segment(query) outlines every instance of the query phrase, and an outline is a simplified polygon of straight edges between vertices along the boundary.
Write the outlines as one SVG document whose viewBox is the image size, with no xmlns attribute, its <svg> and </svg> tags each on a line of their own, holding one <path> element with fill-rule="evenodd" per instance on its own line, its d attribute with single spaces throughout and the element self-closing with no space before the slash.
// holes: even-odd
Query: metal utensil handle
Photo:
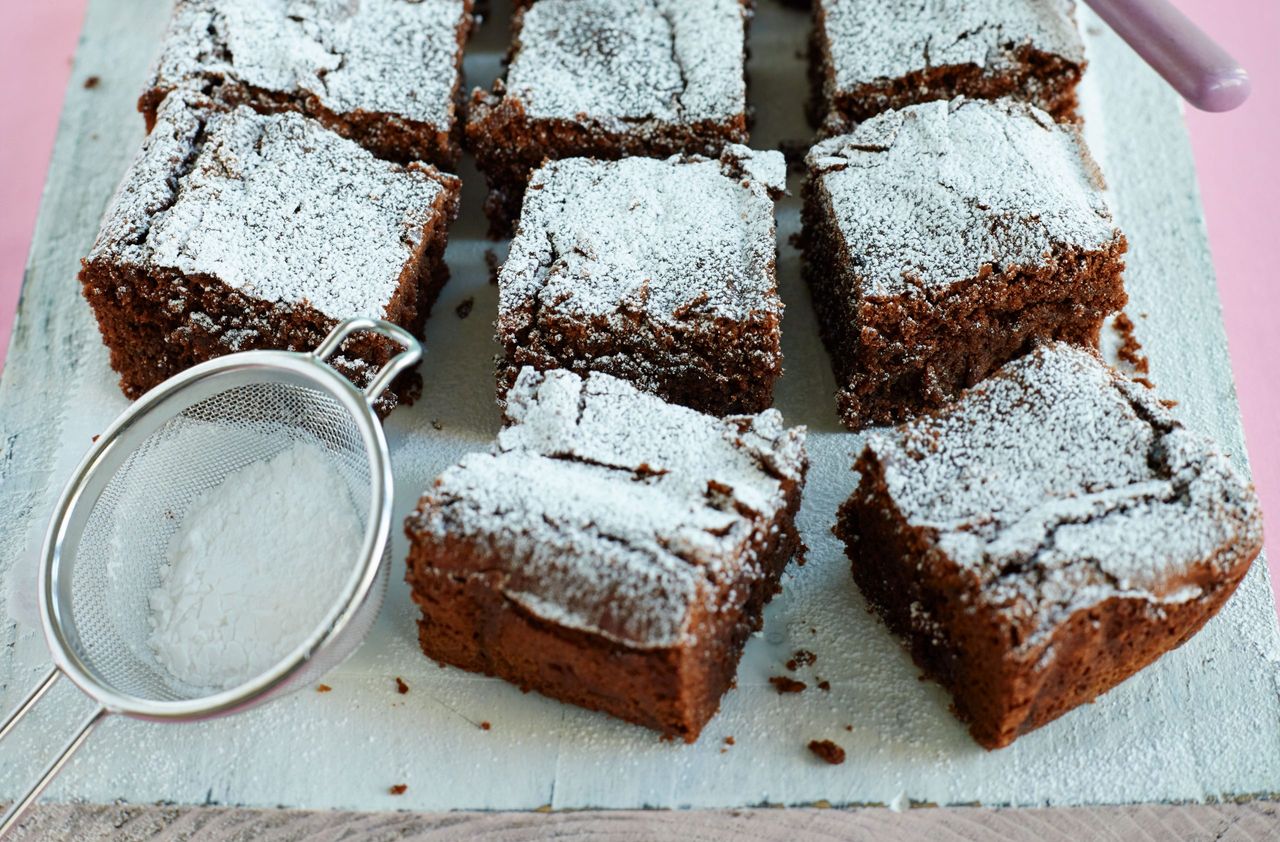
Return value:
<svg viewBox="0 0 1280 842">
<path fill-rule="evenodd" d="M 391 359 L 378 373 L 364 390 L 365 397 L 371 401 L 377 398 L 397 376 L 418 363 L 423 355 L 421 345 L 413 335 L 403 328 L 388 321 L 366 317 L 346 319 L 337 325 L 312 353 L 316 358 L 326 362 L 352 334 L 362 331 L 374 332 L 403 346 L 404 350 Z"/>
<path fill-rule="evenodd" d="M 33 785 L 11 805 L 0 820 L 0 838 L 5 837 L 81 746 L 95 727 L 106 716 L 107 710 L 99 704 L 84 721 L 55 757 L 47 766 Z M 4 738 L 25 715 L 35 706 L 61 675 L 61 671 L 55 667 L 50 670 L 36 687 L 0 725 L 0 739 Z"/>
<path fill-rule="evenodd" d="M 1241 105 L 1248 97 L 1251 87 L 1247 73 L 1235 59 L 1167 0 L 1086 0 L 1094 11 L 1191 104 L 1199 109 L 1212 112 L 1228 111 Z"/>
</svg>

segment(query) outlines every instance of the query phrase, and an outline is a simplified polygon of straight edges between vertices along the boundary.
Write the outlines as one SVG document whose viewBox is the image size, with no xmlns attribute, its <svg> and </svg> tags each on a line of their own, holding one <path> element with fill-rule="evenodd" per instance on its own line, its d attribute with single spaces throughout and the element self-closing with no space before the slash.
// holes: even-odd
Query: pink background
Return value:
<svg viewBox="0 0 1280 842">
<path fill-rule="evenodd" d="M 1280 331 L 1276 325 L 1280 301 L 1280 275 L 1273 254 L 1280 237 L 1280 216 L 1274 207 L 1280 189 L 1280 165 L 1275 158 L 1280 135 L 1280 3 L 1255 0 L 1225 5 L 1215 0 L 1179 0 L 1181 8 L 1238 56 L 1252 74 L 1255 95 L 1241 110 L 1225 115 L 1207 115 L 1192 111 L 1188 115 L 1253 470 L 1267 516 L 1268 534 L 1280 537 L 1280 394 L 1276 367 L 1280 359 Z M 33 227 L 86 0 L 44 0 L 7 4 L 0 29 L 0 363 L 8 342 Z M 1280 594 L 1280 551 L 1270 559 L 1274 587 Z"/>
</svg>

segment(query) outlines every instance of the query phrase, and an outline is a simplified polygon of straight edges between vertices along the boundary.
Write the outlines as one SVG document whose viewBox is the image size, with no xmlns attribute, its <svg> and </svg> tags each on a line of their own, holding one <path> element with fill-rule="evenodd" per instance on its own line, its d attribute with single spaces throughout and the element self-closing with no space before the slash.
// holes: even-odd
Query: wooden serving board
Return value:
<svg viewBox="0 0 1280 842">
<path fill-rule="evenodd" d="M 364 649 L 325 679 L 332 692 L 305 692 L 236 717 L 182 727 L 109 720 L 48 792 L 49 801 L 382 811 L 520 811 L 592 808 L 741 808 L 764 805 L 1091 805 L 1232 800 L 1280 792 L 1280 641 L 1265 565 L 1261 558 L 1223 613 L 1190 643 L 1099 700 L 993 754 L 980 749 L 948 712 L 946 693 L 919 678 L 904 650 L 866 610 L 829 526 L 855 481 L 849 470 L 862 438 L 841 429 L 833 412 L 834 383 L 788 237 L 798 229 L 798 180 L 793 177 L 792 196 L 779 207 L 779 256 L 787 363 L 776 400 L 789 423 L 809 426 L 813 466 L 800 523 L 810 550 L 806 567 L 791 566 L 719 715 L 694 746 L 663 742 L 648 731 L 427 661 L 416 648 L 415 612 L 397 568 L 386 605 Z M 94 238 L 100 215 L 143 134 L 133 104 L 167 18 L 167 0 L 94 0 L 89 9 L 32 249 L 13 344 L 0 387 L 0 509 L 8 515 L 0 542 L 0 709 L 12 707 L 48 666 L 47 652 L 31 610 L 35 566 L 45 522 L 60 487 L 95 435 L 126 405 L 76 281 L 78 262 Z M 1151 375 L 1189 426 L 1214 435 L 1243 465 L 1246 456 L 1190 152 L 1177 98 L 1116 37 L 1086 16 L 1091 65 L 1083 90 L 1088 136 L 1110 182 L 1116 213 L 1131 242 L 1127 280 L 1137 335 L 1151 357 Z M 397 517 L 404 517 L 430 479 L 463 453 L 487 446 L 500 422 L 493 402 L 492 319 L 497 304 L 484 253 L 506 247 L 483 240 L 482 180 L 464 160 L 464 208 L 447 255 L 454 274 L 427 326 L 424 397 L 387 422 L 397 476 Z M 810 136 L 803 117 L 807 15 L 761 0 L 751 31 L 750 95 L 757 114 L 754 145 L 763 149 Z M 47 808 L 31 825 L 53 835 L 89 835 L 114 822 L 179 835 L 206 821 L 224 831 L 314 821 L 305 813 L 208 812 L 201 819 L 171 808 Z M 11 798 L 44 761 L 87 705 L 65 682 L 0 749 L 0 800 Z M 1106 826 L 1098 816 L 1164 815 L 1162 827 L 1271 824 L 1274 808 L 1258 805 L 1080 813 L 1081 829 Z M 496 3 L 467 56 L 469 83 L 488 85 L 506 41 L 507 3 Z M 502 833 L 573 833 L 579 819 L 493 821 L 460 813 L 455 820 Z M 850 834 L 879 828 L 884 811 L 787 813 L 825 833 L 843 819 Z M 766 681 L 800 647 L 817 653 L 817 663 L 794 675 L 810 684 L 805 693 L 780 697 Z M 928 833 L 974 821 L 1009 822 L 1011 813 L 938 811 Z M 842 767 L 823 765 L 804 748 L 810 739 L 833 739 L 848 751 Z M 746 813 L 716 812 L 690 822 L 728 835 Z M 334 820 L 392 833 L 394 822 L 344 814 Z M 751 826 L 796 836 L 795 822 L 765 817 Z M 590 820 L 634 833 L 635 812 Z M 1055 822 L 1029 811 L 1028 828 Z M 468 298 L 475 304 L 467 319 L 455 311 Z M 413 825 L 424 833 L 456 822 Z"/>
</svg>

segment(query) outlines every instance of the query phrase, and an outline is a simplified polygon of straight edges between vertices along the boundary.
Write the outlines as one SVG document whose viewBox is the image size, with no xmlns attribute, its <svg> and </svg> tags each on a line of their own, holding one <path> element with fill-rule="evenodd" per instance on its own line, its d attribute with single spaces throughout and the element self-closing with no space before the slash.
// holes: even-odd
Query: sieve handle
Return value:
<svg viewBox="0 0 1280 842">
<path fill-rule="evenodd" d="M 0 819 L 0 838 L 5 837 L 16 825 L 25 813 L 71 758 L 107 713 L 105 708 L 99 705 L 84 721 L 58 754 L 46 767 L 37 780 L 23 796 L 19 796 Z M 29 711 L 35 706 L 61 675 L 61 671 L 55 667 L 50 670 L 40 683 L 6 719 L 0 726 L 0 739 L 4 738 Z"/>
<path fill-rule="evenodd" d="M 326 362 L 352 334 L 363 331 L 373 332 L 400 344 L 404 349 L 389 361 L 378 373 L 365 389 L 364 394 L 369 401 L 375 400 L 390 384 L 395 378 L 418 363 L 423 355 L 421 344 L 409 331 L 388 321 L 366 317 L 346 319 L 337 325 L 320 344 L 313 353 L 316 358 Z"/>
</svg>

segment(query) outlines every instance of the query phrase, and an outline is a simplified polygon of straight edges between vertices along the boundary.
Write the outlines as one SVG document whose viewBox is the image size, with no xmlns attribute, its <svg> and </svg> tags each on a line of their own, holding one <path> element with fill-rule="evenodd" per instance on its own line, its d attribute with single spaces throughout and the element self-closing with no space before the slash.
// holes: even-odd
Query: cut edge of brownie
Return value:
<svg viewBox="0 0 1280 842">
<path fill-rule="evenodd" d="M 995 74 L 976 64 L 949 64 L 926 67 L 895 78 L 885 78 L 860 85 L 850 90 L 837 90 L 829 40 L 822 37 L 825 27 L 825 11 L 819 1 L 812 4 L 813 25 L 808 46 L 810 97 L 807 110 L 810 121 L 824 138 L 845 133 L 861 122 L 883 112 L 933 100 L 950 100 L 957 96 L 979 99 L 1015 98 L 1034 105 L 1052 116 L 1056 122 L 1079 123 L 1077 87 L 1087 66 L 1087 61 L 1077 61 L 1024 43 L 1013 52 L 1013 67 Z"/>
<path fill-rule="evenodd" d="M 873 425 L 899 423 L 920 412 L 939 409 L 1010 360 L 1026 354 L 1038 341 L 1059 340 L 1096 348 L 1102 325 L 1110 314 L 1122 310 L 1128 299 L 1123 280 L 1128 240 L 1117 227 L 1109 241 L 1095 249 L 1056 243 L 1038 264 L 1012 263 L 998 268 L 986 263 L 978 274 L 936 291 L 921 287 L 899 296 L 863 296 L 854 269 L 862 263 L 849 251 L 821 173 L 810 165 L 802 191 L 801 272 L 812 297 L 821 335 L 838 382 L 837 407 L 843 424 L 854 431 Z M 1076 125 L 1062 127 L 1077 138 L 1084 173 L 1099 191 L 1106 184 Z"/>
<path fill-rule="evenodd" d="M 639 317 L 621 334 L 614 323 L 617 315 L 627 315 L 626 302 L 619 302 L 619 312 L 582 318 L 557 313 L 546 322 L 548 311 L 536 294 L 523 308 L 499 312 L 494 332 L 503 352 L 495 358 L 498 399 L 500 406 L 523 366 L 544 370 L 562 368 L 583 375 L 593 370 L 619 377 L 668 401 L 716 416 L 760 412 L 772 406 L 775 383 L 784 370 L 780 334 L 783 304 L 777 292 L 775 208 L 770 204 L 769 259 L 762 269 L 771 284 L 770 305 L 753 308 L 741 319 L 719 316 L 675 320 L 675 324 L 658 324 Z M 755 183 L 773 203 L 783 196 L 785 184 L 753 171 L 749 163 L 753 155 L 778 155 L 773 152 L 755 152 L 744 147 L 727 147 L 718 158 L 722 175 L 746 189 Z M 701 164 L 716 160 L 697 155 L 677 155 L 668 160 L 683 164 Z"/>
<path fill-rule="evenodd" d="M 1194 636 L 1227 603 L 1261 550 L 1261 533 L 1246 516 L 1233 523 L 1233 535 L 1205 557 L 1195 560 L 1168 596 L 1114 589 L 1107 598 L 1073 610 L 1049 635 L 1028 639 L 986 602 L 986 583 L 977 572 L 961 567 L 936 546 L 933 528 L 912 525 L 892 501 L 881 462 L 867 446 L 853 467 L 861 479 L 852 496 L 839 508 L 834 532 L 845 545 L 855 582 L 873 610 L 905 645 L 917 667 L 951 693 L 953 713 L 968 726 L 974 740 L 988 750 L 1005 747 L 1019 737 L 1100 696 Z M 1141 418 L 1156 428 L 1167 421 L 1153 417 L 1132 390 L 1148 389 L 1113 372 L 1113 381 Z M 1199 589 L 1200 597 L 1187 599 L 1180 596 L 1189 586 Z M 1026 572 L 1016 569 L 1002 575 L 1018 576 Z"/>
<path fill-rule="evenodd" d="M 113 369 L 120 375 L 119 386 L 128 399 L 135 399 L 165 380 L 201 362 L 238 351 L 269 349 L 311 351 L 339 322 L 307 304 L 279 304 L 256 299 L 210 275 L 118 264 L 107 254 L 82 258 L 79 279 L 83 294 L 94 314 Z M 405 265 L 396 288 L 382 316 L 421 338 L 429 312 L 450 274 L 444 260 L 449 226 L 458 214 L 460 181 L 427 164 L 411 163 L 405 168 L 425 173 L 441 184 L 421 239 Z M 365 388 L 382 368 L 402 349 L 390 339 L 363 332 L 346 340 L 330 364 L 360 388 Z M 399 405 L 411 405 L 421 392 L 422 380 L 416 368 L 399 376 L 374 404 L 382 417 Z M 189 172 L 203 145 L 203 138 L 189 148 L 187 159 L 174 164 L 173 185 Z M 171 309 L 169 292 L 175 283 L 186 288 L 186 306 L 176 312 Z M 215 319 L 221 313 L 236 320 L 230 328 Z M 205 118 L 197 116 L 201 135 Z M 206 314 L 208 319 L 192 318 L 195 313 Z M 199 300 L 199 309 L 192 308 L 191 300 Z M 246 320 L 253 328 L 240 326 Z"/>
<path fill-rule="evenodd" d="M 674 647 L 641 648 L 596 632 L 567 627 L 540 618 L 502 593 L 500 572 L 457 574 L 435 568 L 436 554 L 486 559 L 483 549 L 468 541 L 434 542 L 414 528 L 412 515 L 404 527 L 411 543 L 406 576 L 414 603 L 421 609 L 419 644 L 429 658 L 467 670 L 496 677 L 551 698 L 596 711 L 693 743 L 719 709 L 724 694 L 735 685 L 737 668 L 746 640 L 762 626 L 764 605 L 781 590 L 780 578 L 788 562 L 804 548 L 794 522 L 801 500 L 802 481 L 785 481 L 786 512 L 753 532 L 751 550 L 761 571 L 738 604 L 724 602 L 736 582 L 726 583 L 712 612 L 699 599 L 692 623 L 694 638 Z"/>
<path fill-rule="evenodd" d="M 379 157 L 404 164 L 416 161 L 447 167 L 455 167 L 461 157 L 465 126 L 465 91 L 463 65 L 464 51 L 475 21 L 473 0 L 464 0 L 464 10 L 455 29 L 457 48 L 454 54 L 454 81 L 451 94 L 451 124 L 446 126 L 410 119 L 400 114 L 359 109 L 340 113 L 328 108 L 316 93 L 307 91 L 292 93 L 270 90 L 219 74 L 208 74 L 166 86 L 153 76 L 137 102 L 137 110 L 143 115 L 147 133 L 154 129 L 160 104 L 175 90 L 186 88 L 203 95 L 226 111 L 244 105 L 265 114 L 296 111 L 316 120 L 330 130 L 357 143 Z"/>
<path fill-rule="evenodd" d="M 496 80 L 492 91 L 474 88 L 465 115 L 465 142 L 489 188 L 484 207 L 492 239 L 511 237 L 520 214 L 525 189 L 533 172 L 547 160 L 578 157 L 612 160 L 633 156 L 662 157 L 683 153 L 717 157 L 727 144 L 750 142 L 748 107 L 744 102 L 743 111 L 723 120 L 699 120 L 683 123 L 654 119 L 626 119 L 624 130 L 618 130 L 619 119 L 582 113 L 574 118 L 528 117 L 522 100 L 506 91 L 505 77 Z M 524 14 L 534 1 L 516 2 L 511 25 L 512 40 L 505 60 L 509 64 L 520 51 L 520 32 Z M 744 13 L 744 30 L 749 27 L 755 0 L 740 0 Z M 744 38 L 743 72 L 746 76 L 746 43 Z"/>
</svg>

